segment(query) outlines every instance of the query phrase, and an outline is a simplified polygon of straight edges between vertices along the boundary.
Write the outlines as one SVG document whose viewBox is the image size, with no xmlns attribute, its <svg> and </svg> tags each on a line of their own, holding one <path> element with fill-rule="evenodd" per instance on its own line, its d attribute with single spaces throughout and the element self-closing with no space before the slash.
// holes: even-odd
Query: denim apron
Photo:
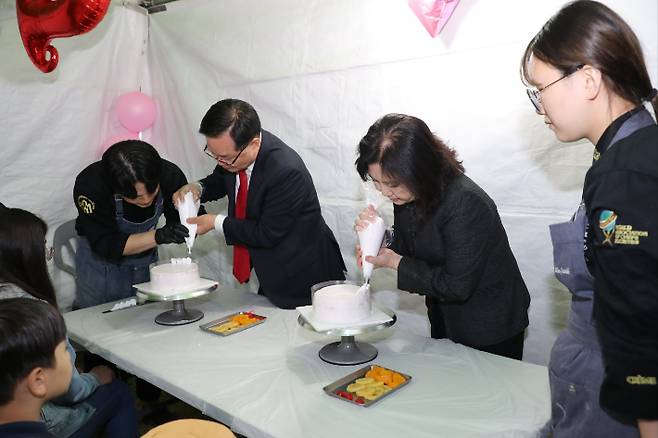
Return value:
<svg viewBox="0 0 658 438">
<path fill-rule="evenodd" d="M 89 307 L 134 296 L 135 291 L 132 285 L 149 281 L 150 277 L 149 266 L 158 260 L 157 247 L 142 255 L 123 256 L 119 262 L 112 262 L 94 253 L 85 237 L 80 236 L 75 258 L 76 262 L 76 300 L 75 305 L 80 308 Z M 115 205 L 115 217 L 118 230 L 127 234 L 134 234 L 149 231 L 155 229 L 159 218 L 163 213 L 163 199 L 160 191 L 155 200 L 154 216 L 141 223 L 130 222 L 124 218 L 123 200 L 120 195 L 114 195 Z"/>
<path fill-rule="evenodd" d="M 569 289 L 572 295 L 571 305 L 566 330 L 559 335 L 552 349 L 549 365 L 549 375 L 552 409 L 551 423 L 554 438 L 571 437 L 622 438 L 640 436 L 636 427 L 620 423 L 609 416 L 599 406 L 599 397 L 600 387 L 604 377 L 604 367 L 595 325 L 593 318 L 593 279 L 586 265 L 584 254 L 584 240 L 587 221 L 585 207 L 582 203 L 571 221 L 550 225 L 550 232 L 553 246 L 554 271 L 558 280 Z M 648 112 L 640 111 L 625 122 L 611 141 L 610 146 L 638 130 L 654 123 Z"/>
</svg>

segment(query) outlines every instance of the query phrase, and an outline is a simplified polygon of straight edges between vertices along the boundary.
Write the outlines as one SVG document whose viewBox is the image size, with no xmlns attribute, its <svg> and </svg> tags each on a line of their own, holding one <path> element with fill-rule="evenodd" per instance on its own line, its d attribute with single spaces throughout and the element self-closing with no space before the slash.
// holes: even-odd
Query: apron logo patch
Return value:
<svg viewBox="0 0 658 438">
<path fill-rule="evenodd" d="M 626 380 L 628 384 L 635 385 L 656 385 L 657 381 L 656 377 L 646 377 L 641 375 L 638 375 L 634 376 L 627 376 Z"/>
<path fill-rule="evenodd" d="M 79 195 L 81 196 L 78 196 L 77 201 L 78 205 L 83 213 L 88 214 L 92 214 L 95 208 L 95 203 L 92 201 L 87 197 L 83 195 Z"/>
<path fill-rule="evenodd" d="M 603 210 L 600 215 L 599 220 L 599 226 L 602 231 L 604 236 L 604 240 L 601 245 L 606 245 L 612 246 L 613 244 L 612 239 L 615 234 L 615 230 L 617 215 L 614 211 L 608 210 Z"/>
</svg>

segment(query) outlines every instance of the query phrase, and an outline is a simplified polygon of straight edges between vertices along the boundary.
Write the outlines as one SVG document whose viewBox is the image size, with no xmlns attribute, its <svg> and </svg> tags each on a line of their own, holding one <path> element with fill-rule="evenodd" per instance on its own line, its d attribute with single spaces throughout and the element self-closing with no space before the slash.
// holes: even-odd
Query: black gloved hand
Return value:
<svg viewBox="0 0 658 438">
<path fill-rule="evenodd" d="M 189 235 L 187 227 L 179 223 L 173 223 L 171 224 L 167 224 L 161 228 L 157 229 L 155 233 L 155 240 L 157 244 L 166 244 L 175 243 L 179 244 L 184 242 L 186 237 Z"/>
</svg>

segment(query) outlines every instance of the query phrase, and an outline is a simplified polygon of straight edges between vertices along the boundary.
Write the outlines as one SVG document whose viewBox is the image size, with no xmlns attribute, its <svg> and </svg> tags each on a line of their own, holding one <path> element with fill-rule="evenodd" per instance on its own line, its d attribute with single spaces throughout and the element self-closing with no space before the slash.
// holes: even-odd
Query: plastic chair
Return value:
<svg viewBox="0 0 658 438">
<path fill-rule="evenodd" d="M 75 260 L 75 255 L 78 236 L 75 227 L 76 220 L 74 219 L 61 224 L 56 230 L 53 237 L 54 257 L 54 264 L 60 269 L 75 277 L 75 264 L 73 263 L 69 264 L 65 262 L 63 256 L 64 250 L 68 251 L 70 260 Z"/>
<path fill-rule="evenodd" d="M 210 421 L 197 419 L 183 419 L 169 422 L 156 427 L 152 429 L 141 437 L 144 438 L 179 438 L 183 437 L 188 438 L 237 438 L 225 425 Z"/>
</svg>

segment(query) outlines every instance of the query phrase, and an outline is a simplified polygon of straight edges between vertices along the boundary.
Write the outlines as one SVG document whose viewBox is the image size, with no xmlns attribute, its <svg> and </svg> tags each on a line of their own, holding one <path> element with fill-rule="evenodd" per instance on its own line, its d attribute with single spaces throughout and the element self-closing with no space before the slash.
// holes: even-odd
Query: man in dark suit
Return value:
<svg viewBox="0 0 658 438">
<path fill-rule="evenodd" d="M 259 293 L 265 295 L 275 305 L 282 308 L 291 308 L 311 303 L 310 289 L 313 284 L 330 280 L 344 280 L 345 266 L 337 243 L 332 232 L 323 219 L 318 199 L 311 176 L 298 154 L 274 135 L 261 129 L 259 117 L 251 104 L 235 99 L 225 99 L 214 104 L 208 111 L 201 122 L 200 131 L 206 138 L 207 143 L 204 152 L 218 162 L 212 174 L 195 183 L 186 185 L 174 194 L 174 203 L 189 191 L 202 202 L 208 202 L 228 196 L 228 216 L 207 214 L 188 220 L 198 225 L 197 234 L 203 234 L 213 229 L 223 233 L 227 244 L 234 246 L 234 260 L 233 273 L 240 283 L 249 281 L 252 266 L 260 283 Z"/>
</svg>

